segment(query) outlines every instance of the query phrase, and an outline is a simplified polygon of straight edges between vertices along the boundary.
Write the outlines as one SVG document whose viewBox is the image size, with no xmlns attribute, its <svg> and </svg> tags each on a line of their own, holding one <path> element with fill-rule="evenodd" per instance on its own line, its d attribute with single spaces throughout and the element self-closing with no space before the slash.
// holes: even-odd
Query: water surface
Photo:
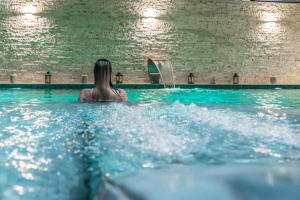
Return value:
<svg viewBox="0 0 300 200">
<path fill-rule="evenodd" d="M 241 90 L 237 91 L 196 89 L 191 90 L 177 89 L 147 90 L 128 90 L 129 104 L 119 104 L 115 103 L 103 104 L 77 103 L 79 91 L 75 90 L 35 90 L 12 89 L 0 91 L 0 171 L 0 196 L 4 199 L 10 200 L 21 199 L 85 199 L 94 194 L 97 188 L 102 182 L 104 177 L 112 177 L 128 175 L 146 169 L 152 169 L 156 170 L 178 165 L 188 166 L 198 164 L 206 165 L 212 170 L 216 167 L 230 164 L 243 165 L 272 165 L 293 163 L 299 166 L 300 152 L 300 111 L 300 92 L 295 90 Z"/>
</svg>

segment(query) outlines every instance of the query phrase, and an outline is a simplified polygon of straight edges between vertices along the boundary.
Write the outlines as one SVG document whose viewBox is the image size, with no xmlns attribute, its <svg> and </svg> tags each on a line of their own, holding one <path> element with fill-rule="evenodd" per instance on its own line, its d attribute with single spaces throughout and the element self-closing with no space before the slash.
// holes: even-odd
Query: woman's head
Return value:
<svg viewBox="0 0 300 200">
<path fill-rule="evenodd" d="M 111 63 L 109 60 L 105 59 L 100 59 L 95 63 L 94 72 L 94 78 L 96 87 L 104 87 L 108 86 L 112 87 L 111 76 L 112 72 L 112 68 Z"/>
</svg>

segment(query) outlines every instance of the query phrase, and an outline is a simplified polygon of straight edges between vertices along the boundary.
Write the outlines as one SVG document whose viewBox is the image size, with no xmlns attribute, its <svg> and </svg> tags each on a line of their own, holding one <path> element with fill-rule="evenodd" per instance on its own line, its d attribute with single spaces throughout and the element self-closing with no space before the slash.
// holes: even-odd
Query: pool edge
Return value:
<svg viewBox="0 0 300 200">
<path fill-rule="evenodd" d="M 213 85 L 207 84 L 179 84 L 175 86 L 177 87 L 175 88 L 191 89 L 195 88 L 212 89 L 231 89 L 229 90 L 236 89 L 300 89 L 300 85 L 294 85 L 290 84 L 282 85 L 272 85 L 250 84 L 241 84 L 237 85 L 227 84 L 217 84 Z M 92 88 L 94 84 L 0 84 L 0 89 L 12 89 L 16 88 L 25 89 L 79 89 Z M 119 84 L 115 85 L 116 88 L 131 89 L 160 89 L 164 88 L 164 85 L 158 84 Z"/>
</svg>

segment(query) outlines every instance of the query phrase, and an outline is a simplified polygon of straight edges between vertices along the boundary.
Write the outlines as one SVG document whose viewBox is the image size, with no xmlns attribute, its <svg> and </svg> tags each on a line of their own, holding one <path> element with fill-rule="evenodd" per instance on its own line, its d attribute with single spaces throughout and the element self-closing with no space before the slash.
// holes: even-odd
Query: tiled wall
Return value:
<svg viewBox="0 0 300 200">
<path fill-rule="evenodd" d="M 43 82 L 45 73 L 48 67 L 53 69 L 53 82 L 69 83 L 79 82 L 81 73 L 87 73 L 92 82 L 92 66 L 98 57 L 107 57 L 113 62 L 114 72 L 121 71 L 125 76 L 125 83 L 140 83 L 149 81 L 145 67 L 147 57 L 156 57 L 170 60 L 173 65 L 177 83 L 187 83 L 187 75 L 191 72 L 195 73 L 197 83 L 209 83 L 214 76 L 216 83 L 231 83 L 233 74 L 238 72 L 242 83 L 250 83 L 269 84 L 271 76 L 276 76 L 279 83 L 284 84 L 289 83 L 300 84 L 300 4 L 270 3 L 263 3 L 233 0 L 113 0 L 109 1 L 101 0 L 50 0 L 45 2 L 36 0 L 19 0 L 13 1 L 1 0 L 0 5 L 0 82 L 7 82 L 9 74 L 18 73 L 18 82 Z"/>
</svg>

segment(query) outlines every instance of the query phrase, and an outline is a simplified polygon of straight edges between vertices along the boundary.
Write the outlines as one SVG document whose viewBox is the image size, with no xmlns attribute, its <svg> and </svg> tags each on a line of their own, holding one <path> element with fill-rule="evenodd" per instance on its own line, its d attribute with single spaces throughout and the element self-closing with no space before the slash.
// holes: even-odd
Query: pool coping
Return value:
<svg viewBox="0 0 300 200">
<path fill-rule="evenodd" d="M 236 85 L 228 84 L 213 84 L 215 85 L 207 84 L 177 84 L 176 87 L 177 88 L 191 89 L 195 88 L 210 89 L 230 89 L 228 90 L 237 89 L 300 89 L 300 85 L 284 84 L 273 85 L 253 84 L 240 84 Z M 18 89 L 16 88 L 23 89 L 80 89 L 91 88 L 95 86 L 92 84 L 0 84 L 0 89 Z M 117 87 L 115 88 L 130 89 L 160 89 L 164 88 L 164 85 L 158 84 L 118 84 L 113 86 Z"/>
</svg>

